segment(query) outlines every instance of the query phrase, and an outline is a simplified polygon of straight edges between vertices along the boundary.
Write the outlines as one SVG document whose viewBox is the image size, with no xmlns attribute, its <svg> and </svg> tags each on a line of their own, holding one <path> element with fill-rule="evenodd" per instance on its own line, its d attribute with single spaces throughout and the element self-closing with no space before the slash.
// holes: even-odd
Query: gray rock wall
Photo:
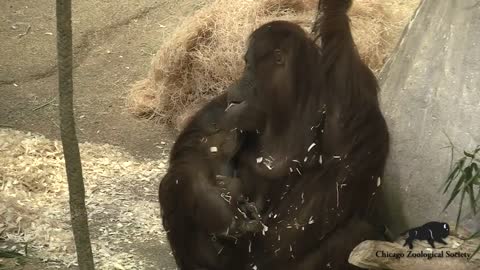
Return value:
<svg viewBox="0 0 480 270">
<path fill-rule="evenodd" d="M 420 5 L 395 52 L 380 75 L 381 89 L 381 103 L 391 132 L 391 150 L 384 182 L 390 214 L 392 231 L 397 233 L 405 228 L 419 225 L 432 220 L 443 220 L 454 224 L 459 203 L 453 203 L 445 213 L 441 212 L 449 196 L 440 193 L 441 186 L 446 179 L 450 165 L 450 150 L 442 148 L 449 145 L 448 136 L 459 150 L 454 156 L 454 161 L 462 156 L 463 150 L 473 150 L 480 142 L 480 0 L 424 0 Z M 480 229 L 480 214 L 475 217 L 467 216 L 463 223 L 470 229 Z"/>
</svg>

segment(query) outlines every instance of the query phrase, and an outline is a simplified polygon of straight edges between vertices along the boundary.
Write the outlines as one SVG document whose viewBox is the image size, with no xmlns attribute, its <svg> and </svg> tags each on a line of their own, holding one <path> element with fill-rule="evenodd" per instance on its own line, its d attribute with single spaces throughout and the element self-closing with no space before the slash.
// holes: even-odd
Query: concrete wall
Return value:
<svg viewBox="0 0 480 270">
<path fill-rule="evenodd" d="M 460 151 L 454 155 L 454 161 L 460 157 L 464 149 L 472 151 L 480 142 L 480 0 L 423 0 L 419 7 L 395 53 L 385 67 L 380 77 L 381 87 L 381 104 L 389 125 L 391 136 L 391 151 L 385 178 L 386 197 L 390 208 L 391 230 L 396 232 L 434 220 L 444 220 L 454 226 L 458 203 L 454 203 L 445 214 L 441 212 L 449 196 L 441 194 L 440 189 L 448 174 L 450 163 L 450 149 L 441 149 L 449 144 L 446 134 L 450 137 L 453 143 Z M 475 217 L 466 217 L 464 223 L 470 229 L 480 229 L 480 214 Z"/>
</svg>

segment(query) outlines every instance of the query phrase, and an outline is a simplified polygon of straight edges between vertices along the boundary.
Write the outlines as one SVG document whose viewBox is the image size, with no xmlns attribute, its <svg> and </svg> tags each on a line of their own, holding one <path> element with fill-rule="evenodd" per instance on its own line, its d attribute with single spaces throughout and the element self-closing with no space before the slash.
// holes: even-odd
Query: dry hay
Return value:
<svg viewBox="0 0 480 270">
<path fill-rule="evenodd" d="M 61 142 L 48 140 L 44 137 L 7 129 L 0 129 L 0 202 L 0 237 L 18 243 L 28 243 L 29 253 L 50 262 L 58 262 L 66 265 L 75 263 L 73 236 L 71 232 L 67 188 Z M 165 236 L 160 223 L 157 190 L 158 181 L 165 172 L 166 166 L 165 161 L 140 161 L 112 146 L 85 143 L 80 145 L 86 189 L 86 202 L 89 214 L 91 235 L 97 269 L 139 269 L 152 268 L 131 249 L 137 248 L 131 243 L 143 243 L 150 240 L 160 243 Z"/>
<path fill-rule="evenodd" d="M 317 0 L 217 0 L 186 19 L 163 44 L 153 59 L 151 69 L 147 78 L 135 84 L 131 90 L 127 99 L 127 106 L 134 115 L 147 117 L 159 116 L 160 120 L 179 127 L 203 102 L 216 95 L 240 75 L 243 68 L 242 56 L 246 39 L 253 29 L 266 22 L 279 19 L 292 21 L 309 30 L 315 13 Z M 382 66 L 386 57 L 391 51 L 404 25 L 418 3 L 418 0 L 357 0 L 351 10 L 352 29 L 361 55 L 373 70 L 378 71 Z"/>
</svg>

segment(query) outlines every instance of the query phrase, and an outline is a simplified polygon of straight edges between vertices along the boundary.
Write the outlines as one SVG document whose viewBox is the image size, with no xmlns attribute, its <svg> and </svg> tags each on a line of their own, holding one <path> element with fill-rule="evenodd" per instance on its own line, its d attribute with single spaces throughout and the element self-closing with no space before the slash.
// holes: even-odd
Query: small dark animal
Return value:
<svg viewBox="0 0 480 270">
<path fill-rule="evenodd" d="M 232 160 L 242 142 L 242 135 L 237 131 L 224 128 L 223 117 L 226 107 L 226 96 L 219 96 L 208 104 L 195 115 L 178 137 L 170 153 L 170 166 L 159 187 L 159 195 L 163 224 L 175 258 L 178 265 L 181 269 L 222 269 L 224 264 L 232 255 L 230 246 L 234 245 L 233 241 L 238 237 L 250 232 L 258 232 L 262 230 L 263 226 L 254 204 L 248 202 L 243 194 L 243 187 L 239 178 L 235 178 Z"/>
<path fill-rule="evenodd" d="M 404 235 L 408 233 L 408 237 L 407 237 L 403 246 L 405 246 L 408 244 L 409 248 L 412 249 L 414 240 L 427 240 L 430 245 L 435 249 L 434 242 L 442 243 L 443 244 L 448 244 L 442 239 L 449 236 L 450 228 L 448 224 L 443 222 L 429 222 L 419 227 L 413 228 L 401 234 Z"/>
</svg>

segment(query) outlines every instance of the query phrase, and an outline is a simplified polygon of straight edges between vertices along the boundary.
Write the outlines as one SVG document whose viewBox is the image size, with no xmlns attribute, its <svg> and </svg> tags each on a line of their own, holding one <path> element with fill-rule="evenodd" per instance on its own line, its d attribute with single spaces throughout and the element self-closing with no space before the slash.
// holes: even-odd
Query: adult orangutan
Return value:
<svg viewBox="0 0 480 270">
<path fill-rule="evenodd" d="M 313 40 L 297 25 L 283 21 L 275 21 L 261 26 L 251 34 L 245 58 L 245 71 L 240 81 L 248 81 L 251 86 L 231 88 L 228 94 L 230 107 L 243 106 L 255 109 L 265 124 L 258 135 L 253 129 L 238 158 L 239 176 L 247 188 L 247 193 L 263 210 L 264 222 L 269 228 L 265 235 L 257 234 L 251 239 L 245 262 L 257 269 L 356 269 L 346 261 L 352 248 L 364 239 L 382 237 L 369 220 L 375 211 L 389 145 L 388 129 L 379 107 L 377 95 L 378 87 L 375 76 L 362 61 L 354 44 L 347 14 L 352 1 L 342 0 L 324 0 L 319 3 L 319 13 L 314 29 L 316 35 Z"/>
<path fill-rule="evenodd" d="M 377 96 L 378 86 L 374 75 L 360 59 L 351 34 L 347 12 L 352 2 L 345 0 L 324 0 L 319 3 L 319 12 L 314 29 L 316 35 L 313 40 L 297 25 L 283 21 L 275 21 L 261 26 L 251 34 L 245 57 L 245 71 L 235 86 L 227 90 L 228 102 L 212 102 L 196 115 L 200 118 L 210 110 L 226 109 L 224 117 L 230 121 L 231 128 L 244 130 L 244 141 L 233 159 L 243 186 L 241 196 L 246 196 L 258 206 L 269 230 L 245 235 L 227 249 L 230 255 L 217 267 L 188 267 L 180 265 L 181 269 L 340 269 L 356 269 L 347 262 L 348 256 L 353 247 L 364 239 L 373 239 L 382 237 L 369 220 L 375 211 L 389 145 L 388 130 L 379 107 Z M 169 240 L 172 245 L 185 244 L 198 248 L 176 256 L 176 260 L 191 261 L 204 251 L 203 246 L 191 244 L 196 240 L 180 236 L 178 229 Z M 177 224 L 187 230 L 195 231 L 200 223 Z M 169 194 L 170 198 L 192 188 L 189 183 L 175 194 Z M 181 217 L 181 213 L 173 208 L 169 215 Z M 187 199 L 178 199 L 177 204 Z M 167 204 L 174 199 L 165 199 Z"/>
</svg>

